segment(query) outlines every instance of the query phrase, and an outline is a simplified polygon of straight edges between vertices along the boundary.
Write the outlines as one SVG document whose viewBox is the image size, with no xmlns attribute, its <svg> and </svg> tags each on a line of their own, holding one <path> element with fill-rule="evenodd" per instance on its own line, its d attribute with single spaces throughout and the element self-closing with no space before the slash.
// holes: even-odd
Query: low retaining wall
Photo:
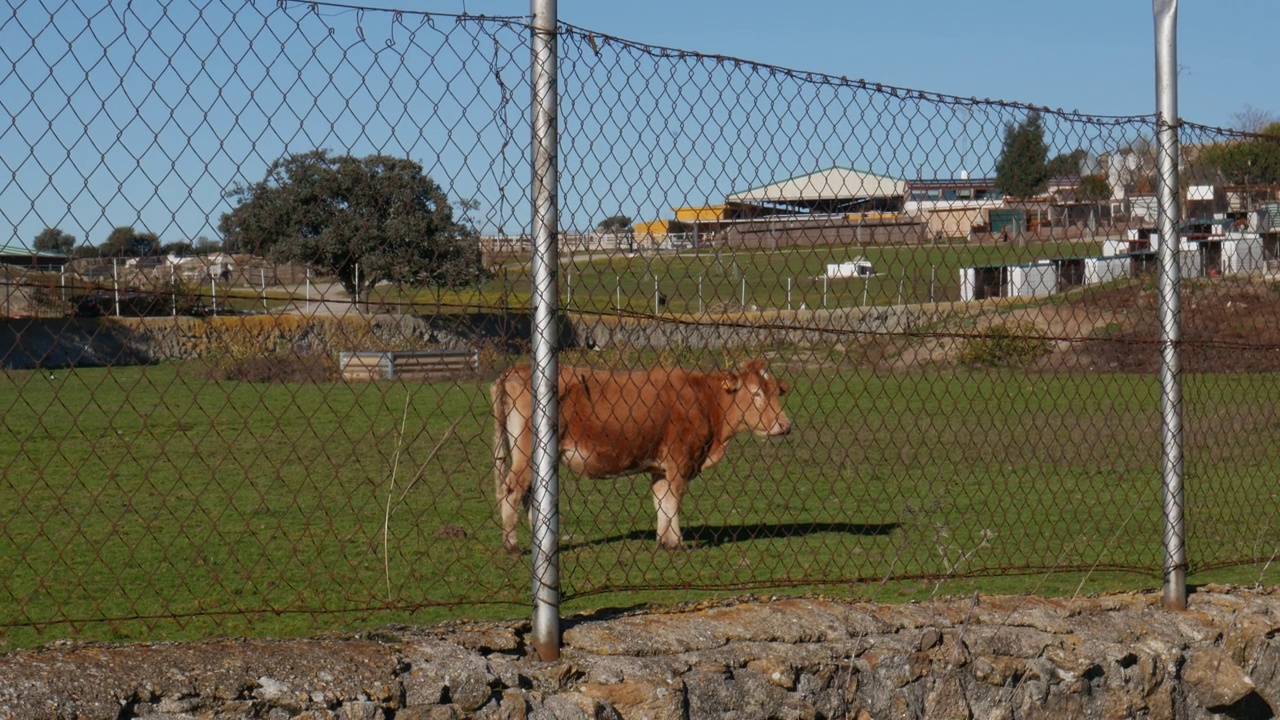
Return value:
<svg viewBox="0 0 1280 720">
<path fill-rule="evenodd" d="M 637 319 L 608 316 L 574 315 L 567 320 L 578 344 L 590 347 L 625 346 L 654 349 L 677 347 L 701 349 L 708 348 L 741 347 L 755 348 L 783 344 L 807 345 L 828 343 L 842 337 L 860 334 L 881 335 L 912 333 L 945 317 L 955 317 L 959 314 L 951 307 L 944 313 L 930 305 L 898 305 L 830 310 L 772 311 L 745 313 L 735 318 L 732 313 L 720 315 L 714 320 L 701 318 L 685 321 L 678 317 L 655 319 Z"/>
<path fill-rule="evenodd" d="M 21 369 L 124 365 L 202 358 L 246 357 L 284 351 L 300 355 L 323 354 L 336 358 L 339 352 L 470 349 L 486 348 L 515 353 L 527 351 L 531 327 L 525 314 L 464 314 L 429 317 L 386 315 L 329 317 L 325 316 L 275 315 L 204 318 L 158 318 L 30 319 L 12 320 L 0 327 L 0 369 Z M 689 321 L 674 316 L 659 319 L 570 314 L 563 319 L 558 343 L 562 347 L 627 347 L 659 350 L 672 347 L 691 348 L 763 347 L 781 343 L 804 345 L 827 342 L 851 334 L 899 334 L 914 331 L 944 316 L 932 306 L 888 306 L 832 310 L 772 311 Z M 946 316 L 956 316 L 952 307 Z"/>
<path fill-rule="evenodd" d="M 166 318 L 18 319 L 0 325 L 0 369 L 19 369 L 131 365 L 202 358 L 245 357 L 281 352 L 303 355 L 324 354 L 336 358 L 338 352 L 356 350 L 385 350 L 448 349 L 471 346 L 470 340 L 456 331 L 470 329 L 469 317 L 445 318 L 435 324 L 424 318 L 389 315 L 340 317 L 305 317 L 297 315 L 262 315 L 242 317 Z"/>
<path fill-rule="evenodd" d="M 809 599 L 715 605 L 677 612 L 578 618 L 566 623 L 562 660 L 546 664 L 529 656 L 526 627 L 517 623 L 453 623 L 435 627 L 385 629 L 358 637 L 287 641 L 221 640 L 206 643 L 68 646 L 0 654 L 0 718 L 146 717 L 155 718 L 226 717 L 340 719 L 504 718 L 681 720 L 685 718 L 1150 718 L 1271 717 L 1280 697 L 1280 592 L 1208 588 L 1192 594 L 1187 612 L 1165 611 L 1154 593 L 1063 600 L 988 596 L 901 605 L 861 604 Z"/>
</svg>

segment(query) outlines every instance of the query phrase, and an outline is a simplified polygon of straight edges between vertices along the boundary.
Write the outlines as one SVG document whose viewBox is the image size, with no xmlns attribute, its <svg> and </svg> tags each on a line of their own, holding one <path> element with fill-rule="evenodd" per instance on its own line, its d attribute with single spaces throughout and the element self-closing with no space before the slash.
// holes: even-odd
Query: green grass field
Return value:
<svg viewBox="0 0 1280 720">
<path fill-rule="evenodd" d="M 593 313 L 654 313 L 657 294 L 664 300 L 655 311 L 665 314 L 716 314 L 753 306 L 759 309 L 811 309 L 928 302 L 951 302 L 959 299 L 959 269 L 966 267 L 1031 262 L 1040 259 L 1099 255 L 1100 241 L 1041 242 L 1026 246 L 1007 244 L 977 244 L 957 240 L 927 245 L 850 247 L 845 245 L 791 247 L 778 250 L 703 250 L 674 253 L 627 254 L 615 252 L 563 259 L 557 283 L 561 304 L 566 310 Z M 447 289 L 384 285 L 369 290 L 368 301 L 406 312 L 435 314 L 462 311 L 529 308 L 531 294 L 528 261 L 511 261 L 494 269 L 492 276 L 478 287 Z M 278 312 L 293 308 L 306 313 L 306 290 L 246 285 L 218 286 L 216 298 L 208 284 L 186 288 L 200 305 L 241 313 Z M 874 277 L 822 280 L 827 264 L 846 261 L 863 256 L 875 265 Z M 57 275 L 43 275 L 36 283 L 59 283 Z M 169 304 L 162 297 L 157 304 L 162 315 Z M 329 289 L 330 299 L 339 301 L 335 289 Z M 311 302 L 319 300 L 319 289 L 312 292 Z"/>
<path fill-rule="evenodd" d="M 211 380 L 200 363 L 106 369 L 9 372 L 0 377 L 2 402 L 0 544 L 0 650 L 71 636 L 110 639 L 181 639 L 225 635 L 287 636 L 403 622 L 527 616 L 528 558 L 502 554 L 493 504 L 487 395 L 484 382 L 263 385 Z M 696 479 L 682 517 L 690 552 L 656 551 L 646 479 L 587 482 L 567 475 L 562 500 L 562 571 L 567 612 L 779 589 L 885 600 L 970 591 L 1065 594 L 1160 585 L 1161 545 L 1158 387 L 1153 376 L 957 372 L 878 374 L 833 368 L 785 371 L 795 390 L 784 399 L 797 430 L 778 442 L 739 437 L 725 462 Z M 1280 428 L 1268 390 L 1274 376 L 1187 376 L 1187 517 L 1193 581 L 1274 582 L 1271 559 L 1280 545 L 1280 504 L 1274 486 Z"/>
<path fill-rule="evenodd" d="M 959 268 L 989 265 L 1030 262 L 1040 259 L 1099 255 L 1100 241 L 1037 243 L 1026 248 L 1008 244 L 984 245 L 957 242 L 917 246 L 821 246 L 749 251 L 709 250 L 640 255 L 602 254 L 562 262 L 558 282 L 561 307 L 578 312 L 655 313 L 655 291 L 665 299 L 660 312 L 682 314 L 716 313 L 752 305 L 762 309 L 828 308 L 959 300 Z M 373 291 L 373 299 L 393 305 L 412 304 L 418 311 L 435 312 L 458 308 L 492 309 L 496 307 L 527 308 L 531 299 L 527 264 L 511 262 L 480 287 L 457 290 L 414 290 L 384 286 Z M 875 277 L 822 281 L 827 264 L 851 260 L 859 255 L 873 262 Z"/>
</svg>

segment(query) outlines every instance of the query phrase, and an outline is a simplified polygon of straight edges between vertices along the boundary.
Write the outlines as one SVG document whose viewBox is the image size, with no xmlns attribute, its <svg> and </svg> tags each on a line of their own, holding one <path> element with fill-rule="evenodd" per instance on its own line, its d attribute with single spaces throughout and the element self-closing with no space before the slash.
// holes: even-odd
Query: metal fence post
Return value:
<svg viewBox="0 0 1280 720">
<path fill-rule="evenodd" d="M 533 647 L 542 661 L 555 661 L 560 655 L 559 525 L 558 504 L 558 432 L 557 295 L 556 280 L 558 216 L 557 119 L 558 102 L 557 13 L 556 0 L 530 0 L 533 19 L 531 84 L 532 88 L 532 243 L 533 321 L 532 334 L 533 376 L 532 521 Z"/>
<path fill-rule="evenodd" d="M 1178 217 L 1178 160 L 1179 156 L 1176 52 L 1177 0 L 1153 0 L 1155 24 L 1157 112 L 1157 189 L 1159 209 L 1158 287 L 1161 360 L 1160 369 L 1163 462 L 1164 558 L 1164 599 L 1166 608 L 1180 610 L 1186 607 L 1186 558 L 1184 521 L 1181 369 L 1178 344 L 1180 333 L 1180 289 Z"/>
</svg>

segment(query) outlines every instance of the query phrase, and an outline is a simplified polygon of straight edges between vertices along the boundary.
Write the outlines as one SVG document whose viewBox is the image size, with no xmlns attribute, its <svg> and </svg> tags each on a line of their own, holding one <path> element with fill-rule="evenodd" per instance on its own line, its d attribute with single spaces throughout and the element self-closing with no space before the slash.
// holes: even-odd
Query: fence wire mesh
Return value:
<svg viewBox="0 0 1280 720">
<path fill-rule="evenodd" d="M 177 637 L 244 632 L 287 634 L 413 618 L 517 613 L 528 604 L 528 526 L 513 496 L 521 555 L 506 552 L 495 486 L 492 382 L 527 359 L 530 316 L 530 31 L 527 20 L 371 10 L 319 3 L 142 3 L 87 9 L 70 4 L 14 3 L 0 22 L 1 146 L 0 217 L 14 229 L 4 253 L 0 546 L 0 641 L 17 646 L 54 636 Z M 658 550 L 656 533 L 670 513 L 653 475 L 561 481 L 561 577 L 568 608 L 759 589 L 858 589 L 891 580 L 926 589 L 946 580 L 1033 577 L 1022 589 L 1088 590 L 1109 570 L 1150 586 L 1162 572 L 1154 117 L 1111 117 L 929 93 L 638 44 L 565 24 L 559 36 L 560 269 L 562 404 L 587 400 L 569 436 L 597 433 L 611 449 L 637 446 L 653 423 L 670 430 L 665 448 L 696 445 L 689 421 L 724 422 L 703 405 L 610 387 L 610 372 L 677 367 L 696 374 L 662 382 L 774 393 L 791 426 L 785 437 L 740 438 L 692 481 L 679 507 L 683 553 Z M 1236 579 L 1267 580 L 1280 539 L 1274 488 L 1280 334 L 1274 266 L 1280 246 L 1280 132 L 1262 125 L 1246 133 L 1182 124 L 1180 238 L 1188 551 L 1192 575 L 1248 565 Z M 759 358 L 769 371 L 728 374 Z"/>
</svg>

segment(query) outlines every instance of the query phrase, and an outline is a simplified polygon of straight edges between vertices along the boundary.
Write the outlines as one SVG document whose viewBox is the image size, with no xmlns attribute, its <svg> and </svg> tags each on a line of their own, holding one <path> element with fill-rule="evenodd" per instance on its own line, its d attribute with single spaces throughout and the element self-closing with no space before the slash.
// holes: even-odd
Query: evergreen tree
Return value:
<svg viewBox="0 0 1280 720">
<path fill-rule="evenodd" d="M 1019 124 L 1006 124 L 1004 145 L 996 167 L 995 186 L 1007 196 L 1025 199 L 1044 192 L 1049 178 L 1047 163 L 1048 151 L 1040 114 L 1033 111 Z"/>
</svg>

